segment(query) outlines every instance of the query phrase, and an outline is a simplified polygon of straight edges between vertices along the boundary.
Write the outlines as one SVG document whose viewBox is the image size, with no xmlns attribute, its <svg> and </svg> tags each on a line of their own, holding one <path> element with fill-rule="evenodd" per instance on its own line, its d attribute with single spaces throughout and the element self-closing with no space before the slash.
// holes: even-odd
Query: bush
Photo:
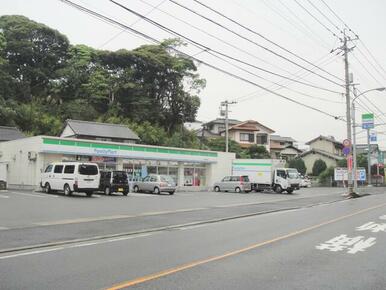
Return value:
<svg viewBox="0 0 386 290">
<path fill-rule="evenodd" d="M 300 174 L 305 175 L 307 169 L 303 160 L 304 159 L 298 158 L 294 159 L 293 159 L 288 162 L 287 167 L 292 168 L 296 168 Z"/>
<path fill-rule="evenodd" d="M 322 172 L 326 170 L 327 166 L 325 162 L 323 160 L 319 159 L 315 161 L 313 166 L 312 171 L 313 176 L 319 176 Z"/>
<path fill-rule="evenodd" d="M 334 167 L 328 167 L 328 168 L 324 170 L 324 171 L 320 173 L 319 178 L 319 182 L 322 184 L 326 184 L 330 182 L 332 176 L 333 178 L 334 174 Z"/>
</svg>

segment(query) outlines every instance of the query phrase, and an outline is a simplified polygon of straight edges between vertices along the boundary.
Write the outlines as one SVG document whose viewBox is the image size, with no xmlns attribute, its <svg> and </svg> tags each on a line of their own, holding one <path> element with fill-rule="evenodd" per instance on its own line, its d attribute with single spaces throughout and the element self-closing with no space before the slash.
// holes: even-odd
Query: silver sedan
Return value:
<svg viewBox="0 0 386 290">
<path fill-rule="evenodd" d="M 134 192 L 151 192 L 156 194 L 160 194 L 162 192 L 167 192 L 171 195 L 175 193 L 176 188 L 176 184 L 173 179 L 169 176 L 165 175 L 148 175 L 140 181 L 134 182 L 133 187 Z"/>
</svg>

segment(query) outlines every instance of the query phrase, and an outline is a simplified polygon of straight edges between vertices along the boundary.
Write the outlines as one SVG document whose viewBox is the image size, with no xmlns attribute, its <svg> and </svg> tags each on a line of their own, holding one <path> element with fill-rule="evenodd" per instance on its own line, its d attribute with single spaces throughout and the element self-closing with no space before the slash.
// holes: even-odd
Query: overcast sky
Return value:
<svg viewBox="0 0 386 290">
<path fill-rule="evenodd" d="M 260 87 L 268 88 L 283 96 L 331 115 L 345 117 L 344 76 L 343 56 L 329 51 L 342 45 L 338 38 L 342 36 L 338 29 L 346 28 L 339 18 L 360 37 L 360 41 L 351 42 L 349 47 L 355 47 L 349 55 L 350 69 L 360 91 L 386 86 L 386 17 L 386 0 L 355 0 L 199 0 L 250 29 L 249 31 L 214 13 L 192 0 L 115 0 L 122 4 L 211 49 L 241 60 L 244 64 L 226 59 L 222 60 L 192 45 L 180 49 L 185 52 L 248 81 L 240 80 L 202 64 L 198 64 L 198 73 L 207 80 L 207 87 L 200 93 L 201 105 L 196 119 L 206 122 L 219 116 L 219 105 L 222 100 L 239 101 L 231 107 L 230 117 L 241 120 L 253 119 L 275 130 L 277 134 L 291 137 L 303 143 L 319 135 L 331 135 L 342 141 L 346 136 L 346 124 L 342 121 L 305 107 L 268 92 Z M 122 48 L 131 49 L 151 42 L 94 18 L 59 1 L 49 0 L 2 0 L 1 5 L 1 14 L 16 14 L 23 15 L 56 29 L 67 36 L 72 44 L 85 44 L 95 48 L 114 50 Z M 78 4 L 113 18 L 159 40 L 174 37 L 106 0 L 73 0 Z M 374 112 L 378 124 L 386 123 L 386 92 L 370 92 L 359 97 L 356 118 L 360 124 L 361 113 Z M 386 151 L 386 125 L 376 127 L 380 146 Z M 222 25 L 225 29 L 173 3 L 179 3 Z M 366 143 L 366 134 L 358 127 L 358 143 Z M 306 83 L 313 86 L 297 83 L 283 78 L 282 76 Z M 273 42 L 288 50 L 291 54 L 271 43 Z M 300 56 L 318 67 L 302 61 Z M 270 41 L 265 40 L 253 32 L 261 34 Z M 255 67 L 263 69 L 272 73 L 263 72 Z"/>
</svg>

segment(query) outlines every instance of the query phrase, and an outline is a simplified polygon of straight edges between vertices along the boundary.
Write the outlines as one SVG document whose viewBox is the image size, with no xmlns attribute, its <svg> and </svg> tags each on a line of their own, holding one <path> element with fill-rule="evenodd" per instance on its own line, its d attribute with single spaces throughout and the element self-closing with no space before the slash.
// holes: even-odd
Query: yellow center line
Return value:
<svg viewBox="0 0 386 290">
<path fill-rule="evenodd" d="M 155 273 L 117 284 L 113 286 L 105 289 L 108 290 L 117 290 L 129 287 L 150 281 L 179 272 L 196 267 L 197 266 L 224 259 L 228 257 L 233 256 L 258 248 L 268 244 L 274 243 L 300 234 L 310 231 L 323 226 L 343 220 L 356 215 L 376 209 L 382 207 L 386 205 L 386 203 L 382 203 L 382 204 L 364 209 L 333 219 L 308 227 L 283 235 L 269 240 L 251 245 L 237 250 L 231 251 L 221 255 L 208 258 L 188 263 L 156 273 Z"/>
</svg>

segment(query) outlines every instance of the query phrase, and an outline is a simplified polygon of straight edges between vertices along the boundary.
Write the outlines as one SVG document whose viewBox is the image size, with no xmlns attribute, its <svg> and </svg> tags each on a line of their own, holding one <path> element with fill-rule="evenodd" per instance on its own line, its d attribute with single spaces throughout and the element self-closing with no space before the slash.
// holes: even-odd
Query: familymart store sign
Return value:
<svg viewBox="0 0 386 290">
<path fill-rule="evenodd" d="M 214 152 L 195 150 L 188 150 L 175 148 L 148 146 L 129 144 L 103 143 L 91 141 L 70 140 L 61 138 L 54 138 L 42 137 L 42 153 L 50 153 L 72 155 L 100 156 L 109 157 L 156 160 L 179 161 L 209 163 L 217 162 L 218 153 Z"/>
</svg>

